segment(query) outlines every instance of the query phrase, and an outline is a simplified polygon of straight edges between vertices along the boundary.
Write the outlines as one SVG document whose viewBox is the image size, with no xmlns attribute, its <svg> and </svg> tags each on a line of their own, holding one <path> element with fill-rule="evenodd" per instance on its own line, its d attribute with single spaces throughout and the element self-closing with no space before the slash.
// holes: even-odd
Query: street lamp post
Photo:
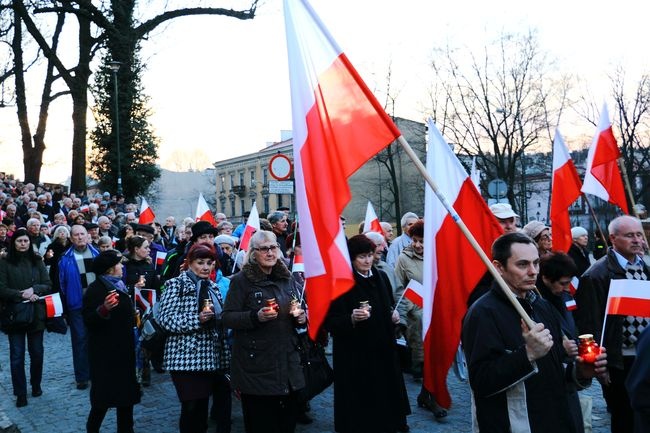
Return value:
<svg viewBox="0 0 650 433">
<path fill-rule="evenodd" d="M 121 166 L 120 131 L 119 117 L 118 88 L 117 74 L 122 62 L 112 61 L 107 64 L 113 73 L 114 85 L 115 113 L 114 119 L 115 123 L 116 150 L 117 156 L 117 194 L 122 194 L 123 190 L 122 187 Z"/>
</svg>

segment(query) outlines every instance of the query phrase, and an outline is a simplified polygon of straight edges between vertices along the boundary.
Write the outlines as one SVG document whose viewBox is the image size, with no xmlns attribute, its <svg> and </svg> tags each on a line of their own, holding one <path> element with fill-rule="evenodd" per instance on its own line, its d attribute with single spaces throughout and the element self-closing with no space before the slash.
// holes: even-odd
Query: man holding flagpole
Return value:
<svg viewBox="0 0 650 433">
<path fill-rule="evenodd" d="M 493 264 L 521 305 L 537 323 L 531 329 L 527 326 L 499 286 L 494 284 L 490 291 L 473 304 L 463 321 L 462 342 L 467 360 L 471 388 L 474 419 L 474 431 L 561 432 L 575 432 L 575 426 L 571 419 L 567 381 L 572 381 L 580 390 L 589 385 L 592 376 L 606 374 L 607 359 L 604 351 L 597 357 L 594 364 L 585 364 L 579 357 L 573 362 L 566 362 L 566 353 L 563 347 L 561 326 L 558 316 L 549 303 L 536 294 L 535 286 L 539 270 L 539 254 L 534 241 L 524 233 L 514 232 L 499 237 L 492 246 Z"/>
<path fill-rule="evenodd" d="M 593 334 L 595 339 L 602 339 L 604 346 L 608 348 L 609 380 L 603 384 L 603 393 L 611 414 L 611 432 L 634 432 L 634 417 L 625 386 L 625 380 L 634 362 L 636 355 L 635 344 L 643 330 L 648 326 L 649 317 L 614 315 L 608 317 L 605 326 L 606 306 L 611 280 L 627 279 L 632 280 L 647 280 L 650 275 L 650 271 L 642 259 L 643 251 L 643 230 L 641 221 L 634 217 L 625 215 L 616 218 L 610 222 L 608 229 L 612 245 L 607 254 L 595 263 L 583 274 L 575 297 L 578 308 L 574 313 L 579 332 Z"/>
</svg>

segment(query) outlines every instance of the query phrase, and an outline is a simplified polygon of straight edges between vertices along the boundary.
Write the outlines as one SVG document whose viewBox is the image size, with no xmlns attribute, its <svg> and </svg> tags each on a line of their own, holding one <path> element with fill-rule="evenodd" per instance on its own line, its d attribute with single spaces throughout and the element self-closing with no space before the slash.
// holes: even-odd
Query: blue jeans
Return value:
<svg viewBox="0 0 650 433">
<path fill-rule="evenodd" d="M 76 382 L 85 382 L 89 381 L 88 342 L 86 329 L 83 320 L 82 314 L 80 309 L 75 310 L 69 310 L 67 314 L 67 319 L 70 330 L 74 370 Z"/>
<path fill-rule="evenodd" d="M 27 396 L 25 368 L 25 342 L 27 339 L 27 346 L 30 357 L 30 383 L 33 389 L 40 389 L 42 376 L 44 352 L 43 339 L 43 331 L 38 331 L 30 333 L 22 332 L 9 333 L 8 335 L 10 354 L 10 361 L 12 381 L 14 395 L 19 396 Z"/>
</svg>

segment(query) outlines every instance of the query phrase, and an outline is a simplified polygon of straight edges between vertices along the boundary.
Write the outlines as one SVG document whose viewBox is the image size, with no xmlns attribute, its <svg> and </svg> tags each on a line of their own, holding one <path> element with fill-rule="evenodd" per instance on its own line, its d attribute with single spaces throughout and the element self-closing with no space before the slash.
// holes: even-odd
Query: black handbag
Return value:
<svg viewBox="0 0 650 433">
<path fill-rule="evenodd" d="M 66 335 L 68 327 L 64 317 L 60 316 L 46 319 L 45 324 L 46 330 L 49 332 L 57 333 Z"/>
<path fill-rule="evenodd" d="M 3 305 L 0 315 L 0 328 L 4 333 L 24 331 L 34 322 L 34 304 L 31 302 L 10 302 Z"/>
<path fill-rule="evenodd" d="M 326 357 L 324 348 L 320 343 L 313 342 L 305 332 L 304 334 L 299 335 L 300 343 L 299 352 L 300 350 L 301 362 L 306 385 L 304 389 L 300 392 L 302 398 L 307 401 L 320 394 L 333 383 L 334 377 L 334 373 Z"/>
</svg>

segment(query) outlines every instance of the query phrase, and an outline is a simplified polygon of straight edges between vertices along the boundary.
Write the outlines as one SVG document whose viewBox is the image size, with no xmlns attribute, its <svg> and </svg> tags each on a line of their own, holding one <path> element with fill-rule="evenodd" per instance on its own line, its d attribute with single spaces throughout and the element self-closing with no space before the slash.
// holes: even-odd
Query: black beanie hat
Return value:
<svg viewBox="0 0 650 433">
<path fill-rule="evenodd" d="M 97 256 L 93 259 L 93 271 L 97 276 L 105 274 L 110 268 L 114 266 L 122 260 L 122 255 L 119 251 L 115 250 L 108 250 L 102 252 Z"/>
</svg>

